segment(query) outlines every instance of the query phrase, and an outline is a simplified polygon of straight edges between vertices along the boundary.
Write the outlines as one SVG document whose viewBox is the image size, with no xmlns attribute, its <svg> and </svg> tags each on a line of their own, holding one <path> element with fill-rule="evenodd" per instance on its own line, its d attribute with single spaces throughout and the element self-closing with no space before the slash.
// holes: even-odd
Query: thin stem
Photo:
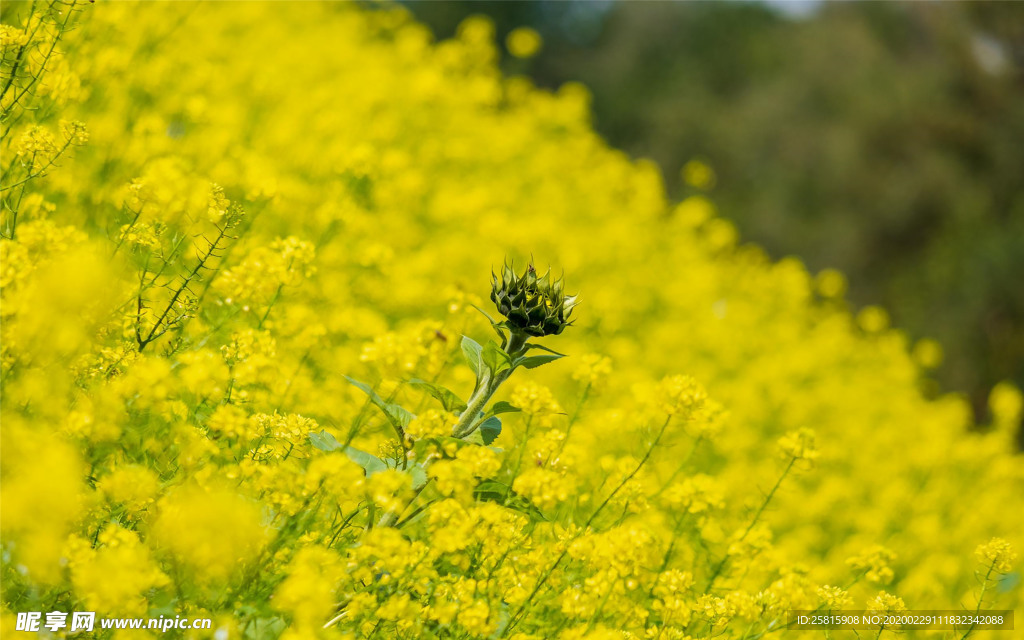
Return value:
<svg viewBox="0 0 1024 640">
<path fill-rule="evenodd" d="M 19 104 L 22 98 L 26 95 L 45 73 L 47 65 L 61 37 L 67 30 L 68 24 L 74 11 L 75 6 L 75 2 L 71 2 L 68 6 L 64 22 L 58 25 L 54 22 L 57 29 L 49 48 L 43 58 L 40 64 L 38 73 L 32 76 L 28 82 L 17 95 L 12 98 L 9 105 L 5 108 L 0 116 L 0 121 L 6 122 L 8 117 Z M 2 93 L 6 94 L 7 90 L 10 86 L 10 81 Z M 52 1 L 49 6 L 52 8 L 54 3 Z M 24 115 L 24 109 L 21 114 Z M 15 121 L 21 118 L 19 116 Z"/>
<path fill-rule="evenodd" d="M 610 502 L 613 497 L 639 472 L 648 461 L 670 424 L 672 416 L 670 414 L 666 419 L 654 440 L 642 459 L 633 471 L 625 477 L 605 499 L 591 515 L 581 529 L 581 535 L 586 532 L 590 525 L 601 512 Z M 569 545 L 567 544 L 556 560 L 545 572 L 537 582 L 530 594 L 510 618 L 510 622 L 497 637 L 502 638 L 506 637 L 525 617 L 524 613 L 527 606 L 537 594 L 557 567 L 568 553 Z"/>
<path fill-rule="evenodd" d="M 672 419 L 670 414 L 666 419 L 654 440 L 641 460 L 634 470 L 623 479 L 591 515 L 583 526 L 584 531 L 592 523 L 597 516 L 614 497 L 629 481 L 633 479 L 650 458 L 659 443 Z"/>
<path fill-rule="evenodd" d="M 216 251 L 221 240 L 226 237 L 229 225 L 225 224 L 219 231 L 217 238 L 211 243 L 208 249 L 191 272 L 185 277 L 180 287 L 175 291 L 166 307 L 151 328 L 147 336 L 139 340 L 137 335 L 138 349 L 140 353 L 146 346 L 166 333 L 173 321 L 163 330 L 158 331 L 181 295 L 187 290 L 190 283 L 206 265 Z"/>
<path fill-rule="evenodd" d="M 768 628 L 750 637 L 749 640 L 757 640 L 769 634 L 784 630 L 789 630 L 792 625 L 788 624 Z M 859 583 L 865 574 L 861 574 L 841 588 L 845 591 L 847 591 L 854 586 Z M 822 610 L 827 606 L 824 602 L 811 611 L 811 613 L 815 613 Z M 854 629 L 854 634 L 859 636 Z"/>
<path fill-rule="evenodd" d="M 762 503 L 749 524 L 737 542 L 742 542 L 754 527 L 777 491 L 793 467 L 798 458 L 791 457 L 786 467 Z M 719 563 L 713 572 L 705 589 L 705 593 L 709 591 L 729 560 L 728 553 Z"/>
<path fill-rule="evenodd" d="M 521 446 L 519 448 L 519 453 L 514 471 L 511 477 L 511 482 L 514 482 L 522 468 L 522 464 L 525 456 L 526 447 L 529 440 L 533 419 L 533 415 L 532 414 L 527 417 Z M 506 496 L 506 504 L 511 496 L 511 492 L 510 491 Z"/>
<path fill-rule="evenodd" d="M 487 369 L 480 370 L 477 387 L 467 404 L 467 408 L 462 413 L 452 432 L 454 437 L 462 438 L 473 432 L 477 420 L 481 411 L 494 392 L 491 383 L 491 372 Z"/>
<path fill-rule="evenodd" d="M 269 315 L 281 294 L 285 284 L 281 283 L 277 288 L 270 301 L 264 314 L 261 318 L 257 326 L 257 330 L 261 330 Z"/>
<path fill-rule="evenodd" d="M 384 527 L 390 527 L 395 525 L 398 520 L 400 515 L 406 511 L 417 499 L 429 482 L 429 480 L 413 492 L 414 493 L 410 500 L 400 510 L 396 509 L 389 511 L 381 517 L 377 524 L 377 528 Z"/>
<path fill-rule="evenodd" d="M 491 371 L 481 363 L 476 388 L 459 420 L 453 429 L 453 436 L 457 438 L 464 438 L 474 432 L 479 425 L 480 414 L 486 404 L 514 370 L 510 367 L 492 375 Z M 506 353 L 514 360 L 524 354 L 528 337 L 525 333 L 513 330 L 510 335 Z"/>
<path fill-rule="evenodd" d="M 704 438 L 703 434 L 695 439 L 690 450 L 683 460 L 679 467 L 672 473 L 668 479 L 656 493 L 651 498 L 656 498 L 662 494 L 681 473 L 685 470 Z"/>
<path fill-rule="evenodd" d="M 131 222 L 124 231 L 125 232 L 120 233 L 119 239 L 111 255 L 111 258 L 115 256 L 123 244 L 128 235 L 132 230 L 141 216 L 143 208 L 141 205 L 135 214 Z M 126 206 L 126 210 L 129 210 Z"/>
<path fill-rule="evenodd" d="M 573 413 L 568 422 L 566 429 L 566 440 L 567 440 L 571 432 L 573 426 L 577 420 L 585 403 L 588 399 L 593 385 L 588 381 L 581 395 L 581 397 Z"/>
<path fill-rule="evenodd" d="M 995 566 L 996 561 L 994 559 L 992 563 L 989 567 L 982 584 L 982 588 L 974 614 L 975 619 L 980 611 L 985 594 L 988 588 L 990 578 Z M 964 640 L 971 634 L 976 624 L 972 621 L 972 624 L 960 639 L 960 640 Z"/>
</svg>

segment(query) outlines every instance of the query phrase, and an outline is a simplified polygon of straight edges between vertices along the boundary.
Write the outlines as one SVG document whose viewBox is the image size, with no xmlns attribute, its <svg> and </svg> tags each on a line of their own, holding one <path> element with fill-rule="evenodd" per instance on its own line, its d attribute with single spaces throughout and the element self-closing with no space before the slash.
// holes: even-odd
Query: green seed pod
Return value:
<svg viewBox="0 0 1024 640">
<path fill-rule="evenodd" d="M 539 277 L 534 267 L 530 264 L 522 276 L 517 276 L 511 265 L 505 264 L 502 269 L 500 278 L 492 273 L 492 285 L 491 298 L 500 313 L 507 319 L 507 323 L 512 330 L 518 330 L 535 337 L 560 334 L 570 323 L 570 316 L 577 303 L 577 296 L 569 296 L 564 294 L 563 279 L 552 280 L 550 270 L 543 276 Z"/>
</svg>

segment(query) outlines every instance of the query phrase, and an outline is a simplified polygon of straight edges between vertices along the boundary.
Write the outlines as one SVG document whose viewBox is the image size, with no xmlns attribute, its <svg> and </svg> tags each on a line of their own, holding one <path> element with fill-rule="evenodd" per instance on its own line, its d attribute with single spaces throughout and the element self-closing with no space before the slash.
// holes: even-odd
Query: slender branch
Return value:
<svg viewBox="0 0 1024 640">
<path fill-rule="evenodd" d="M 694 440 L 690 450 L 684 458 L 679 466 L 669 477 L 666 481 L 651 498 L 656 498 L 665 492 L 675 479 L 684 471 L 695 454 L 704 437 L 702 434 Z"/>
<path fill-rule="evenodd" d="M 588 399 L 593 385 L 588 381 L 581 395 L 581 397 L 574 411 L 567 424 L 565 438 L 567 442 L 570 433 L 580 414 L 584 405 Z"/>
<path fill-rule="evenodd" d="M 796 457 L 791 457 L 786 467 L 762 503 L 749 524 L 737 541 L 742 542 L 752 530 L 765 510 L 782 483 L 793 467 L 798 458 Z M 709 592 L 715 581 L 725 567 L 729 560 L 728 552 L 718 564 L 712 574 L 704 591 Z"/>
<path fill-rule="evenodd" d="M 144 207 L 140 206 L 136 212 L 131 222 L 120 236 L 118 241 L 111 255 L 111 258 L 115 256 L 138 221 L 142 213 Z M 127 206 L 125 208 L 129 210 Z"/>
<path fill-rule="evenodd" d="M 29 175 L 23 179 L 14 183 L 0 186 L 0 192 L 9 190 L 25 184 L 39 177 L 45 176 L 46 173 L 67 150 L 72 144 L 74 138 L 69 138 L 65 143 L 43 167 L 35 171 L 29 170 Z M 34 164 L 34 158 L 29 164 Z"/>
<path fill-rule="evenodd" d="M 605 499 L 591 515 L 581 529 L 584 533 L 600 513 L 610 502 L 613 497 L 645 466 L 670 424 L 672 418 L 670 414 L 666 419 L 654 440 L 643 457 L 634 470 L 625 477 Z M 568 553 L 569 545 L 566 546 L 555 561 L 545 572 L 537 582 L 527 598 L 510 618 L 510 622 L 497 637 L 504 638 L 523 620 L 526 607 L 538 593 L 551 575 Z"/>
<path fill-rule="evenodd" d="M 213 255 L 220 241 L 226 236 L 229 226 L 225 225 L 219 228 L 219 235 L 210 245 L 191 272 L 186 276 L 181 285 L 175 292 L 166 307 L 156 321 L 145 338 L 138 341 L 140 352 L 150 343 L 165 333 L 166 329 L 158 334 L 158 330 L 182 294 L 187 290 L 188 286 Z"/>
<path fill-rule="evenodd" d="M 20 46 L 9 76 L 0 94 L 0 99 L 5 97 L 17 74 L 18 67 L 25 52 L 36 33 L 42 25 L 42 21 L 38 22 L 32 32 L 28 34 L 28 28 L 35 13 L 36 3 L 30 3 L 30 9 L 29 14 L 25 20 L 24 34 L 26 32 L 26 43 Z"/>
<path fill-rule="evenodd" d="M 974 612 L 972 619 L 978 616 L 982 605 L 985 594 L 988 588 L 990 578 L 996 563 L 994 559 L 992 563 L 989 567 L 982 584 L 981 592 L 979 595 L 978 603 Z M 973 631 L 976 625 L 973 619 L 971 625 L 965 633 L 961 636 L 960 640 L 965 640 Z"/>
<path fill-rule="evenodd" d="M 670 414 L 666 419 L 654 440 L 648 449 L 646 453 L 634 470 L 623 479 L 591 515 L 586 522 L 583 528 L 586 529 L 595 520 L 597 516 L 628 482 L 633 479 L 648 461 L 659 443 L 671 421 L 672 417 Z"/>
<path fill-rule="evenodd" d="M 74 10 L 74 1 L 69 6 L 63 23 L 59 25 L 58 29 L 40 65 L 39 73 L 33 76 L 23 89 L 12 99 L 11 103 L 4 111 L 3 115 L 5 119 L 7 114 L 19 103 L 21 99 L 41 78 L 50 59 L 61 37 L 66 30 L 72 14 Z M 55 3 L 51 3 L 51 7 Z"/>
</svg>

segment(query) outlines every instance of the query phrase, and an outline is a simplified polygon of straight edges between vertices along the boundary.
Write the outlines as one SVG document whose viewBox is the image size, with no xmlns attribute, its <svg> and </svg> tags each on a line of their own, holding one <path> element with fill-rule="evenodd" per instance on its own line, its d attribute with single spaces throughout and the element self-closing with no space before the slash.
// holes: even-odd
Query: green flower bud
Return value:
<svg viewBox="0 0 1024 640">
<path fill-rule="evenodd" d="M 536 270 L 531 264 L 520 277 L 516 274 L 511 265 L 505 264 L 502 269 L 500 278 L 492 273 L 492 285 L 491 298 L 498 310 L 506 319 L 510 329 L 520 331 L 534 337 L 560 334 L 570 323 L 570 316 L 577 303 L 577 296 L 565 296 L 562 279 L 552 280 L 549 270 L 544 276 L 538 277 Z"/>
</svg>

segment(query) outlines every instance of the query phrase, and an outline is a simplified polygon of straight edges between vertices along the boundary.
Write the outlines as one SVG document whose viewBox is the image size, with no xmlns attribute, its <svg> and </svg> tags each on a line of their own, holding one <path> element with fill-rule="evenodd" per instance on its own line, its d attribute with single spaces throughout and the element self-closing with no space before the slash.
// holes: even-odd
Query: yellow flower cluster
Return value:
<svg viewBox="0 0 1024 640">
<path fill-rule="evenodd" d="M 1001 538 L 994 538 L 988 542 L 979 546 L 975 552 L 977 559 L 983 564 L 991 566 L 992 571 L 1000 573 L 1008 573 L 1013 570 L 1014 563 L 1017 559 L 1017 555 L 1008 541 Z"/>
<path fill-rule="evenodd" d="M 109 525 L 98 534 L 95 546 L 86 540 L 76 537 L 70 538 L 66 551 L 71 577 L 71 582 L 85 606 L 99 610 L 123 609 L 129 615 L 142 615 L 149 609 L 144 594 L 154 588 L 169 585 L 169 578 L 154 565 L 149 548 L 140 541 L 138 534 L 115 525 Z"/>
<path fill-rule="evenodd" d="M 913 348 L 880 308 L 852 317 L 843 302 L 844 278 L 837 271 L 811 275 L 795 258 L 773 263 L 759 248 L 742 244 L 705 194 L 669 203 L 657 167 L 610 148 L 590 127 L 587 90 L 572 83 L 550 93 L 499 72 L 494 30 L 486 19 L 470 18 L 452 39 L 438 42 L 400 6 L 323 3 L 35 3 L 5 4 L 0 32 L 0 171 L 0 287 L 2 630 L 21 611 L 96 610 L 98 616 L 211 616 L 231 638 L 451 638 L 552 639 L 761 638 L 784 628 L 788 610 L 864 604 L 878 610 L 1020 607 L 1024 601 L 1015 550 L 1024 544 L 1024 472 L 1011 437 L 1021 416 L 1021 392 L 1007 384 L 992 393 L 994 425 L 972 425 L 963 398 L 921 394 L 924 367 L 936 365 L 942 352 L 929 342 Z M 561 267 L 583 301 L 565 333 L 530 340 L 526 364 L 479 414 L 480 428 L 460 439 L 452 434 L 481 375 L 466 363 L 463 334 L 485 345 L 494 328 L 482 314 L 489 274 L 507 256 L 522 264 L 531 255 Z M 541 37 L 521 28 L 506 43 L 515 56 L 536 55 Z M 715 172 L 699 161 L 685 171 L 692 188 L 711 189 Z M 484 345 L 475 366 L 498 353 Z"/>
<path fill-rule="evenodd" d="M 586 354 L 580 357 L 580 361 L 572 375 L 574 379 L 578 380 L 595 387 L 603 385 L 612 372 L 612 367 L 611 360 L 606 356 L 598 354 Z"/>
<path fill-rule="evenodd" d="M 884 585 L 888 584 L 894 579 L 894 572 L 890 565 L 895 559 L 895 554 L 890 550 L 878 544 L 866 549 L 859 554 L 847 559 L 847 565 L 855 571 L 862 572 L 868 581 Z"/>
<path fill-rule="evenodd" d="M 819 452 L 816 447 L 815 442 L 815 435 L 812 429 L 802 428 L 788 433 L 778 440 L 779 451 L 783 457 L 804 461 L 811 463 L 819 456 Z"/>
</svg>

